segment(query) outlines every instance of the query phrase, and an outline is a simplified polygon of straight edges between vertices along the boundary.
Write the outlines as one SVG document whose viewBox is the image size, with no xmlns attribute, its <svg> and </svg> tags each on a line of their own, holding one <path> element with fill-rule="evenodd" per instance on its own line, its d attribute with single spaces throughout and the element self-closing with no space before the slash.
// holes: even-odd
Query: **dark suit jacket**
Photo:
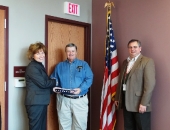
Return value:
<svg viewBox="0 0 170 130">
<path fill-rule="evenodd" d="M 45 105 L 49 104 L 50 100 L 50 96 L 52 88 L 52 87 L 56 86 L 56 80 L 54 79 L 50 79 L 48 76 L 44 67 L 41 63 L 34 60 L 32 61 L 31 61 L 27 67 L 25 75 L 26 83 L 26 92 L 25 105 Z"/>
<path fill-rule="evenodd" d="M 126 108 L 128 111 L 137 112 L 139 111 L 139 105 L 141 104 L 148 107 L 146 111 L 151 111 L 151 98 L 153 90 L 154 89 L 156 80 L 155 79 L 155 68 L 154 61 L 151 59 L 147 57 L 143 56 L 141 54 L 136 61 L 133 67 L 129 73 L 129 75 L 126 84 L 125 100 L 125 104 Z M 118 109 L 120 109 L 122 105 L 122 83 L 124 72 L 126 71 L 126 67 L 128 63 L 127 60 L 124 60 L 119 77 L 118 87 L 117 87 L 115 99 L 115 100 L 120 102 L 119 103 Z"/>
</svg>

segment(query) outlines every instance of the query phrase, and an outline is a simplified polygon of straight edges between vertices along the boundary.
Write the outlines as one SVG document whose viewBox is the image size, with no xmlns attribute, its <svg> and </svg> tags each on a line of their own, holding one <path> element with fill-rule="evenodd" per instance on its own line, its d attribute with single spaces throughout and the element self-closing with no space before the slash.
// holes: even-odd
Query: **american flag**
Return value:
<svg viewBox="0 0 170 130">
<path fill-rule="evenodd" d="M 105 66 L 104 75 L 102 92 L 101 99 L 100 119 L 100 130 L 114 130 L 115 125 L 116 121 L 116 115 L 115 108 L 114 97 L 116 93 L 116 89 L 118 81 L 119 69 L 118 64 L 117 53 L 116 44 L 112 27 L 111 15 L 110 11 L 108 11 L 107 16 L 107 30 L 106 39 L 105 58 Z"/>
</svg>

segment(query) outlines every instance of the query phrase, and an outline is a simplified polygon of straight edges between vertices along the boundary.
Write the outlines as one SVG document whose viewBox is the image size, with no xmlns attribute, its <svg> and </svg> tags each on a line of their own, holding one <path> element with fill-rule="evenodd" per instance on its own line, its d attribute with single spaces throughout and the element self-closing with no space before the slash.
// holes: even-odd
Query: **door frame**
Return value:
<svg viewBox="0 0 170 130">
<path fill-rule="evenodd" d="M 8 51 L 9 45 L 8 47 L 8 42 L 9 36 L 8 38 L 9 34 L 8 36 L 9 32 L 9 21 L 8 23 L 9 19 L 9 14 L 8 7 L 0 5 L 0 9 L 5 11 L 5 17 L 6 21 L 5 25 L 6 23 L 6 28 L 4 28 L 4 34 L 5 38 L 3 39 L 5 39 L 4 43 L 5 49 L 5 80 L 4 87 L 6 87 L 5 96 L 5 130 L 8 130 Z"/>
<path fill-rule="evenodd" d="M 90 45 L 91 41 L 91 24 L 77 21 L 66 19 L 52 16 L 46 15 L 45 16 L 45 44 L 48 49 L 48 22 L 51 21 L 61 23 L 73 25 L 78 26 L 84 27 L 85 29 L 85 39 L 84 43 L 85 43 L 84 49 L 87 50 L 83 53 L 85 53 L 84 56 L 85 61 L 91 66 L 91 60 L 90 62 L 91 56 L 91 43 Z M 46 59 L 46 64 L 45 62 L 46 66 L 48 62 L 48 59 Z M 48 66 L 47 67 L 48 69 Z"/>
<path fill-rule="evenodd" d="M 85 41 L 83 42 L 85 43 L 84 46 L 84 60 L 91 66 L 92 66 L 91 63 L 91 50 L 92 52 L 91 48 L 92 44 L 91 46 L 91 24 L 77 21 L 72 20 L 68 19 L 61 18 L 47 15 L 45 15 L 45 44 L 48 49 L 48 22 L 51 21 L 61 23 L 72 25 L 84 27 L 85 32 L 84 35 L 85 35 L 84 38 Z M 90 94 L 91 86 L 88 93 L 89 105 L 89 109 L 88 118 L 87 129 L 90 130 L 90 125 L 91 127 L 90 123 L 91 121 L 90 118 L 91 120 L 90 108 L 91 104 L 90 106 L 91 100 L 91 92 Z M 46 68 L 46 71 L 49 71 L 47 70 L 48 66 L 48 59 L 47 57 L 49 56 L 46 56 L 45 64 Z"/>
</svg>

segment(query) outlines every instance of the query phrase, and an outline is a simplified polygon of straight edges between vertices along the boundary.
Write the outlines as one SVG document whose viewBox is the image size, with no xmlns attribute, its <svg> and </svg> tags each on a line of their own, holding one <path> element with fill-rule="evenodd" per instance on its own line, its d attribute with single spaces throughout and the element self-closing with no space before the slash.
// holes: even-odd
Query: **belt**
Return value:
<svg viewBox="0 0 170 130">
<path fill-rule="evenodd" d="M 74 96 L 62 94 L 61 95 L 68 98 L 75 99 L 81 98 L 87 95 L 88 94 L 86 94 L 79 96 Z"/>
</svg>

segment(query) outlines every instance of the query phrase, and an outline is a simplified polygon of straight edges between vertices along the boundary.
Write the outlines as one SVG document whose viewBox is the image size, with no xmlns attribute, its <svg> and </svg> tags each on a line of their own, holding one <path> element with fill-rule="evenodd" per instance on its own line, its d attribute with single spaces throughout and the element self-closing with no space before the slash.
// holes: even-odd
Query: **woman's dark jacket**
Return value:
<svg viewBox="0 0 170 130">
<path fill-rule="evenodd" d="M 56 86 L 56 81 L 55 79 L 51 79 L 49 78 L 43 65 L 41 62 L 38 62 L 34 60 L 30 62 L 26 69 L 25 75 L 26 83 L 26 92 L 25 105 L 48 105 L 50 101 L 50 96 L 52 88 Z"/>
</svg>

